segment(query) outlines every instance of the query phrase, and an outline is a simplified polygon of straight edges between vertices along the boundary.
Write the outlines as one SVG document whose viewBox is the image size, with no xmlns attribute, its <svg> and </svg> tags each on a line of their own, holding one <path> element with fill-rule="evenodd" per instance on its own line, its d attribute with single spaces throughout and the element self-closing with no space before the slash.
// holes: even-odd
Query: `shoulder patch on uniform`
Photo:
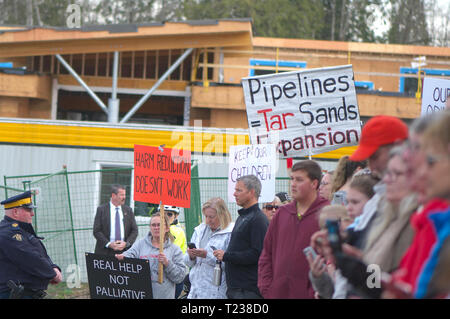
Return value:
<svg viewBox="0 0 450 319">
<path fill-rule="evenodd" d="M 22 235 L 20 234 L 16 234 L 11 237 L 15 239 L 18 241 L 22 241 Z"/>
</svg>

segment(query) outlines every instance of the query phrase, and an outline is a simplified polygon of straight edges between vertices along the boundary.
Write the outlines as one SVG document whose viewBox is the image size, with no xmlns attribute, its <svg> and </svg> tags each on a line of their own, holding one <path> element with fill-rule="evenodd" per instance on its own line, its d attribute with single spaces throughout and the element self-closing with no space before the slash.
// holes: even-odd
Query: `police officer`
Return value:
<svg viewBox="0 0 450 319">
<path fill-rule="evenodd" d="M 40 238 L 36 234 L 31 223 L 36 206 L 33 205 L 30 191 L 18 195 L 7 199 L 1 202 L 5 210 L 5 217 L 0 223 L 0 299 L 11 298 L 33 298 L 38 299 L 42 298 L 46 295 L 45 291 L 49 283 L 56 284 L 62 281 L 61 269 L 50 259 Z"/>
</svg>

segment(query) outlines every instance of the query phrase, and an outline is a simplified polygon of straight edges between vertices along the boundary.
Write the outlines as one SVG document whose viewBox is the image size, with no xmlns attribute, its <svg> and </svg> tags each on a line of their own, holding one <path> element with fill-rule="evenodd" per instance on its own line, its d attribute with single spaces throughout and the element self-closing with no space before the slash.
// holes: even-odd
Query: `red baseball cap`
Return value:
<svg viewBox="0 0 450 319">
<path fill-rule="evenodd" d="M 408 128 L 406 124 L 398 118 L 384 115 L 372 117 L 362 128 L 360 142 L 356 151 L 348 158 L 353 161 L 361 161 L 367 159 L 377 151 L 380 146 L 391 144 L 408 138 Z"/>
</svg>

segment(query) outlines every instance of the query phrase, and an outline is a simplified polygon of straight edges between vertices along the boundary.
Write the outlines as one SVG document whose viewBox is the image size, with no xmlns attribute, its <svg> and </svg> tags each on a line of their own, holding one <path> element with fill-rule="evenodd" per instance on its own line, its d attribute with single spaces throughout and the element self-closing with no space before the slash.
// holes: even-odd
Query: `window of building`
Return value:
<svg viewBox="0 0 450 319">
<path fill-rule="evenodd" d="M 356 81 L 354 82 L 355 86 L 355 89 L 364 90 L 374 90 L 374 86 L 373 82 L 369 81 Z"/>
<path fill-rule="evenodd" d="M 404 77 L 400 77 L 399 91 L 408 95 L 413 95 L 417 92 L 418 82 L 418 78 Z M 421 69 L 422 75 L 433 75 L 450 76 L 450 70 L 429 69 L 425 68 Z M 400 67 L 400 74 L 418 74 L 418 68 Z M 421 77 L 422 85 L 423 83 L 423 77 Z"/>
<path fill-rule="evenodd" d="M 119 184 L 124 186 L 126 190 L 126 197 L 125 204 L 130 206 L 131 192 L 132 172 L 133 172 L 131 167 L 124 166 L 114 165 L 101 164 L 100 183 L 100 194 L 99 198 L 100 204 L 106 203 L 110 201 L 111 195 L 111 185 L 115 184 Z"/>
<path fill-rule="evenodd" d="M 133 208 L 134 216 L 139 216 L 148 217 L 158 209 L 159 204 L 152 204 L 144 202 L 134 201 L 133 194 L 134 191 L 133 186 L 133 167 L 127 164 L 108 164 L 100 163 L 100 183 L 99 187 L 100 191 L 99 198 L 99 203 L 98 205 L 109 202 L 111 195 L 111 185 L 115 184 L 119 184 L 125 187 L 126 191 L 126 197 L 125 204 Z"/>
<path fill-rule="evenodd" d="M 278 62 L 275 60 L 250 59 L 250 65 L 253 66 L 270 66 L 275 68 L 276 66 L 281 67 L 304 68 L 306 67 L 306 62 L 302 61 L 283 61 L 279 60 Z M 275 70 L 266 70 L 250 69 L 250 73 L 249 76 L 256 76 L 275 73 Z M 279 73 L 283 72 L 287 72 L 288 71 L 282 70 L 278 70 Z"/>
</svg>

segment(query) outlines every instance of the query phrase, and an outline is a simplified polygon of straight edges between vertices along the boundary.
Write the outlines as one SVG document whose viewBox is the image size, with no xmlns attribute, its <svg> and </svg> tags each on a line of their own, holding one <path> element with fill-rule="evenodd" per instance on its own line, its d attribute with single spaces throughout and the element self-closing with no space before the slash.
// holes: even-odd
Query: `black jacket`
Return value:
<svg viewBox="0 0 450 319">
<path fill-rule="evenodd" d="M 264 239 L 268 228 L 269 222 L 267 218 L 263 213 L 257 204 L 245 209 L 238 210 L 239 216 L 236 221 L 233 229 L 228 247 L 223 257 L 225 264 L 226 279 L 228 288 L 238 288 L 253 291 L 259 294 L 257 285 L 258 267 L 258 261 L 263 248 Z"/>
<path fill-rule="evenodd" d="M 8 280 L 13 280 L 16 284 L 22 284 L 26 289 L 46 290 L 50 280 L 56 276 L 55 268 L 60 269 L 49 257 L 45 248 L 41 241 L 42 237 L 37 237 L 31 224 L 24 223 L 5 216 L 0 223 L 0 292 L 10 291 L 7 285 Z"/>
</svg>

